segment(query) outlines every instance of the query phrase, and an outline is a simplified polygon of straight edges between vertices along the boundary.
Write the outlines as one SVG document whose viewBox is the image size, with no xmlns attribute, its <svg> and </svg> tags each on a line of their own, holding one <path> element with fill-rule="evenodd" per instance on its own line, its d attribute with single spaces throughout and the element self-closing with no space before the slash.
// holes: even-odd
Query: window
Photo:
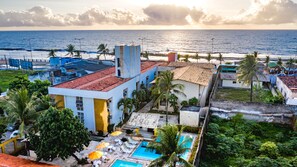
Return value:
<svg viewBox="0 0 297 167">
<path fill-rule="evenodd" d="M 146 86 L 148 89 L 149 81 L 149 76 L 147 76 L 146 79 Z"/>
<path fill-rule="evenodd" d="M 233 81 L 233 84 L 236 84 L 236 81 Z"/>
<path fill-rule="evenodd" d="M 84 113 L 80 112 L 78 112 L 77 115 L 82 124 L 84 124 Z"/>
<path fill-rule="evenodd" d="M 81 97 L 76 97 L 76 106 L 77 110 L 82 111 L 83 111 L 83 98 Z"/>
<path fill-rule="evenodd" d="M 127 88 L 123 90 L 123 97 L 126 98 L 128 93 L 128 88 Z"/>
<path fill-rule="evenodd" d="M 118 71 L 118 75 L 120 78 L 121 74 L 121 71 L 119 69 Z"/>
<path fill-rule="evenodd" d="M 120 64 L 120 58 L 117 58 L 117 67 L 118 67 L 122 66 Z"/>
</svg>

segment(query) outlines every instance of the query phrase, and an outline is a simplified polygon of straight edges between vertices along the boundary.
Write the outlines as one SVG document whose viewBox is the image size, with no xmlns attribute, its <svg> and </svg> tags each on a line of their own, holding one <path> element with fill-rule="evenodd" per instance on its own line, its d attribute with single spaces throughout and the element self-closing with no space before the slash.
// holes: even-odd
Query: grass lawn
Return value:
<svg viewBox="0 0 297 167">
<path fill-rule="evenodd" d="M 20 70 L 0 70 L 0 88 L 1 88 L 3 92 L 4 91 L 7 89 L 10 82 L 15 79 L 16 76 L 29 76 L 26 74 L 27 73 Z"/>
<path fill-rule="evenodd" d="M 250 89 L 243 89 L 225 88 L 219 88 L 221 89 L 217 89 L 216 98 L 216 99 L 220 100 L 237 101 L 249 102 L 250 100 Z M 261 99 L 258 97 L 253 96 L 253 102 L 264 102 L 263 99 Z M 271 94 L 270 91 L 267 91 L 267 94 Z M 254 90 L 254 94 L 256 93 Z"/>
</svg>

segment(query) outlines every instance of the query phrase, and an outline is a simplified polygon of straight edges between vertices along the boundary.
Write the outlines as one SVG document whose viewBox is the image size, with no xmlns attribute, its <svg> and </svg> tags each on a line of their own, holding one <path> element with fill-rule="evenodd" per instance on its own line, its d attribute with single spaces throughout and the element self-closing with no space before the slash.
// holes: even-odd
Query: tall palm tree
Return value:
<svg viewBox="0 0 297 167">
<path fill-rule="evenodd" d="M 198 52 L 197 52 L 194 57 L 195 60 L 196 58 L 197 62 L 197 64 L 200 58 Z"/>
<path fill-rule="evenodd" d="M 175 84 L 173 83 L 174 77 L 174 73 L 173 73 L 170 71 L 164 71 L 166 72 L 162 72 L 156 79 L 155 85 L 152 88 L 152 92 L 156 97 L 155 102 L 158 103 L 163 100 L 165 100 L 166 106 L 165 108 L 166 112 L 166 125 L 168 122 L 168 113 L 169 99 L 172 93 L 184 95 L 184 96 L 186 95 L 182 92 L 184 88 L 184 85 L 180 84 Z"/>
<path fill-rule="evenodd" d="M 206 58 L 209 63 L 210 63 L 212 56 L 211 58 L 211 53 L 208 53 L 207 57 Z"/>
<path fill-rule="evenodd" d="M 258 82 L 258 76 L 262 75 L 262 73 L 260 71 L 260 66 L 257 59 L 254 55 L 246 55 L 246 57 L 240 63 L 238 69 L 239 73 L 238 80 L 243 81 L 244 84 L 250 85 L 250 99 L 251 103 L 253 99 L 253 81 L 255 78 Z"/>
<path fill-rule="evenodd" d="M 106 54 L 109 53 L 109 49 L 107 48 L 107 44 L 100 44 L 97 49 L 98 51 L 96 52 L 100 55 L 99 56 L 103 54 L 105 58 L 106 61 Z"/>
<path fill-rule="evenodd" d="M 139 109 L 140 106 L 142 102 L 145 102 L 147 97 L 147 92 L 143 89 L 139 89 L 141 90 L 136 91 L 138 90 L 134 90 L 132 93 L 134 107 L 137 109 Z"/>
<path fill-rule="evenodd" d="M 123 98 L 118 102 L 117 106 L 119 110 L 122 106 L 123 108 L 124 117 L 126 118 L 126 116 L 128 116 L 131 112 L 133 108 L 133 100 L 130 98 Z"/>
<path fill-rule="evenodd" d="M 49 51 L 48 57 L 56 57 L 56 52 L 55 54 L 56 50 L 52 49 Z"/>
<path fill-rule="evenodd" d="M 278 66 L 279 64 L 280 68 L 283 64 L 281 57 L 279 57 L 277 63 Z"/>
<path fill-rule="evenodd" d="M 7 98 L 3 99 L 0 100 L 0 102 L 2 105 L 5 111 L 6 115 L 5 119 L 7 123 L 20 123 L 19 130 L 21 137 L 26 133 L 36 120 L 39 115 L 40 112 L 35 111 L 37 110 L 38 105 L 35 100 L 39 98 L 34 95 L 30 97 L 27 89 L 23 88 L 9 92 Z"/>
<path fill-rule="evenodd" d="M 293 64 L 294 64 L 295 60 L 292 58 L 290 58 L 286 63 L 286 64 L 289 68 L 289 72 L 290 72 L 291 69 Z M 289 74 L 289 73 L 288 73 L 288 74 Z"/>
<path fill-rule="evenodd" d="M 157 130 L 159 131 L 158 132 L 158 136 L 160 137 L 160 141 L 158 141 L 150 142 L 147 147 L 148 150 L 155 150 L 160 153 L 161 153 L 161 156 L 150 163 L 149 167 L 156 167 L 154 166 L 163 167 L 161 166 L 175 167 L 177 163 L 181 164 L 181 165 L 186 167 L 190 167 L 194 166 L 192 165 L 186 160 L 182 158 L 182 156 L 189 148 L 186 146 L 190 139 L 187 137 L 183 139 L 185 140 L 180 141 L 182 132 L 184 128 L 183 127 L 179 130 L 177 126 L 175 125 L 167 125 Z"/>
<path fill-rule="evenodd" d="M 270 56 L 266 56 L 266 58 L 264 62 L 266 64 L 266 68 L 268 68 L 268 65 L 270 61 Z"/>
<path fill-rule="evenodd" d="M 70 55 L 72 58 L 74 55 L 75 50 L 76 50 L 74 45 L 70 44 L 68 45 L 67 46 L 66 51 L 69 52 L 65 55 Z"/>
<path fill-rule="evenodd" d="M 223 56 L 220 52 L 219 55 L 219 57 L 218 58 L 220 62 L 220 64 L 221 64 L 223 60 Z"/>
</svg>

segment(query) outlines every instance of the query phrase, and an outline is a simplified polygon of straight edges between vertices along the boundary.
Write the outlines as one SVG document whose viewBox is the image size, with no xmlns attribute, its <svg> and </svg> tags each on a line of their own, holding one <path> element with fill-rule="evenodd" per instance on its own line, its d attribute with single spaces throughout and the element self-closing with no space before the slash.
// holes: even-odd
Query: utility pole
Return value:
<svg viewBox="0 0 297 167">
<path fill-rule="evenodd" d="M 85 39 L 83 38 L 76 38 L 74 39 L 79 41 L 80 49 L 81 52 L 81 40 Z"/>
<path fill-rule="evenodd" d="M 144 44 L 144 40 L 147 39 L 143 37 L 138 39 L 141 40 L 142 44 L 141 48 L 141 52 L 143 52 Z"/>
</svg>

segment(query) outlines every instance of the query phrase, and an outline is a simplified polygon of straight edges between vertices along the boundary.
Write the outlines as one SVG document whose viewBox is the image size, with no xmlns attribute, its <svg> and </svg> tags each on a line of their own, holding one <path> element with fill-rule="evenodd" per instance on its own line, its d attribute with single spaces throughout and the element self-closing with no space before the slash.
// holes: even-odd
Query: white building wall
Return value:
<svg viewBox="0 0 297 167">
<path fill-rule="evenodd" d="M 95 125 L 94 108 L 94 100 L 91 98 L 84 98 L 83 96 L 83 111 L 81 111 L 77 110 L 76 105 L 76 96 L 66 96 L 64 97 L 65 103 L 65 108 L 68 108 L 72 110 L 75 116 L 77 116 L 77 113 L 80 112 L 84 113 L 84 126 L 89 129 L 87 130 L 95 131 Z M 82 97 L 81 95 L 80 97 Z"/>
<path fill-rule="evenodd" d="M 222 87 L 231 88 L 237 88 L 250 89 L 250 86 L 245 84 L 242 84 L 244 83 L 239 81 L 233 80 L 222 80 Z M 263 83 L 261 82 L 254 82 L 253 84 L 254 86 L 259 85 L 262 87 Z"/>
<path fill-rule="evenodd" d="M 285 99 L 286 100 L 286 104 L 289 105 L 297 105 L 297 93 L 293 93 L 277 76 L 276 86 L 277 88 L 281 93 Z"/>
<path fill-rule="evenodd" d="M 180 111 L 180 124 L 183 125 L 197 127 L 199 126 L 199 112 L 184 111 Z"/>
</svg>

